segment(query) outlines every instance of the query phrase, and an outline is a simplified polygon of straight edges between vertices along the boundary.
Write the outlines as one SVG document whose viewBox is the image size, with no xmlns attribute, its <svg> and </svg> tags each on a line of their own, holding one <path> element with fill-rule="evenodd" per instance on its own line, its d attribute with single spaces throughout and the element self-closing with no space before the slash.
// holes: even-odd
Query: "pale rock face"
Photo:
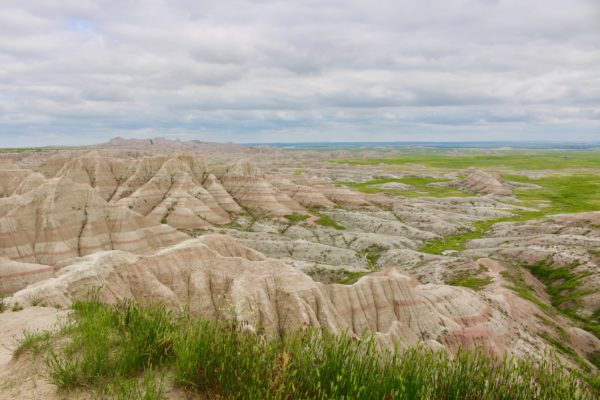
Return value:
<svg viewBox="0 0 600 400">
<path fill-rule="evenodd" d="M 227 169 L 224 174 L 224 176 L 233 177 L 259 177 L 263 176 L 263 173 L 257 165 L 246 159 L 242 159 L 228 168 Z"/>
<path fill-rule="evenodd" d="M 40 165 L 38 166 L 37 170 L 45 176 L 49 178 L 54 177 L 63 167 L 66 163 L 72 159 L 72 157 L 64 156 L 60 154 L 55 154 L 47 159 Z"/>
<path fill-rule="evenodd" d="M 40 186 L 45 183 L 46 179 L 41 173 L 33 172 L 26 177 L 19 185 L 16 189 L 13 194 L 21 195 L 30 191 Z"/>
<path fill-rule="evenodd" d="M 58 177 L 62 176 L 70 178 L 73 182 L 78 183 L 86 184 L 94 188 L 104 200 L 109 201 L 112 197 L 121 181 L 125 178 L 126 169 L 126 164 L 122 161 L 103 156 L 97 152 L 91 152 L 83 156 L 72 159 L 63 165 L 63 167 L 54 175 Z"/>
<path fill-rule="evenodd" d="M 317 206 L 322 207 L 332 207 L 336 205 L 331 201 L 322 193 L 308 186 L 300 185 L 295 183 L 289 179 L 283 177 L 273 176 L 268 176 L 267 178 L 270 183 L 278 189 L 297 202 L 304 207 L 308 207 L 308 208 Z"/>
<path fill-rule="evenodd" d="M 38 264 L 24 263 L 14 261 L 4 257 L 0 257 L 0 295 L 10 294 L 22 289 L 31 284 L 54 276 L 55 268 L 51 266 Z"/>
<path fill-rule="evenodd" d="M 217 143 L 194 141 L 171 140 L 167 138 L 157 137 L 150 139 L 128 139 L 116 137 L 107 142 L 93 146 L 92 147 L 108 150 L 121 150 L 149 152 L 189 151 L 192 152 L 214 154 L 214 153 L 223 154 L 228 154 L 232 153 L 241 154 L 245 153 L 250 154 L 263 154 L 261 153 L 276 154 L 280 151 L 276 149 L 270 148 L 248 147 L 231 143 Z"/>
<path fill-rule="evenodd" d="M 99 250 L 120 249 L 135 252 L 144 252 L 182 240 L 187 236 L 166 225 L 152 224 L 147 218 L 116 204 L 107 203 L 94 189 L 87 185 L 73 183 L 70 179 L 62 177 L 49 180 L 44 184 L 20 196 L 14 196 L 0 200 L 0 210 L 5 210 L 0 216 L 0 256 L 8 257 L 16 261 L 51 265 L 60 260 L 90 254 Z"/>
<path fill-rule="evenodd" d="M 28 169 L 10 168 L 12 169 L 0 169 L 0 198 L 4 197 L 8 197 L 14 194 L 21 194 L 37 185 L 39 175 Z"/>
<path fill-rule="evenodd" d="M 204 183 L 204 186 L 209 194 L 213 197 L 219 206 L 223 209 L 228 212 L 240 212 L 242 209 L 225 189 L 218 180 L 213 174 L 209 174 L 207 178 Z"/>
<path fill-rule="evenodd" d="M 232 196 L 238 204 L 252 211 L 277 216 L 289 215 L 295 212 L 301 212 L 305 210 L 300 204 L 293 200 L 286 194 L 280 191 L 265 179 L 261 172 L 256 165 L 246 160 L 241 160 L 226 170 L 224 174 L 220 178 L 222 185 Z"/>
<path fill-rule="evenodd" d="M 105 200 L 123 205 L 140 214 L 147 215 L 155 222 L 166 222 L 175 228 L 186 229 L 204 228 L 213 224 L 224 224 L 230 222 L 229 214 L 202 185 L 207 177 L 206 167 L 203 161 L 197 157 L 181 154 L 166 156 L 145 157 L 135 164 L 129 166 L 121 161 L 100 156 L 97 152 L 92 152 L 82 157 L 76 158 L 66 163 L 56 176 L 68 176 L 77 182 L 91 185 Z"/>
<path fill-rule="evenodd" d="M 346 206 L 353 207 L 357 207 L 368 204 L 369 202 L 364 194 L 349 189 L 344 187 L 339 187 L 324 181 L 315 177 L 307 179 L 301 178 L 296 179 L 295 182 L 301 185 L 310 187 L 318 192 L 322 193 L 326 198 L 335 203 Z"/>
<path fill-rule="evenodd" d="M 271 183 L 254 163 L 244 160 L 240 161 L 226 169 L 219 180 L 209 172 L 203 161 L 195 156 L 180 154 L 145 157 L 129 167 L 123 162 L 103 157 L 95 152 L 65 162 L 56 175 L 68 177 L 76 182 L 90 185 L 106 200 L 124 205 L 138 213 L 151 216 L 154 221 L 164 221 L 179 229 L 203 229 L 209 226 L 231 223 L 230 214 L 242 211 L 242 206 L 251 211 L 276 216 L 307 212 L 305 207 L 320 206 L 330 207 L 334 205 L 325 195 L 310 187 L 297 185 L 290 181 L 273 180 L 284 186 L 282 189 Z"/>
</svg>

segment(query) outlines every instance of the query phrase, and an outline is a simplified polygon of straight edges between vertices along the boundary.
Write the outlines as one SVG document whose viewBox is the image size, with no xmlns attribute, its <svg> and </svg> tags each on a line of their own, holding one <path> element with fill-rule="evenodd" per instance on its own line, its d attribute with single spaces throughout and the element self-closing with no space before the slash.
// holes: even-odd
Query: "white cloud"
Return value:
<svg viewBox="0 0 600 400">
<path fill-rule="evenodd" d="M 4 5 L 0 14 L 0 146 L 96 142 L 112 136 L 172 135 L 217 140 L 251 141 L 346 140 L 392 140 L 541 139 L 600 140 L 600 9 L 593 0 L 385 0 L 213 1 L 112 1 L 72 0 L 57 2 L 23 0 Z"/>
</svg>

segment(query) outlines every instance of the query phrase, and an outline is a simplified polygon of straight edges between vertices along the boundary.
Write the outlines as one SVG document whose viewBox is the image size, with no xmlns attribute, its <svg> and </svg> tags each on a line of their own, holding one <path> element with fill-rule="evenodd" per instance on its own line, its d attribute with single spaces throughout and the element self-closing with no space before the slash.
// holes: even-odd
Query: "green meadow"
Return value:
<svg viewBox="0 0 600 400">
<path fill-rule="evenodd" d="M 419 164 L 434 168 L 451 169 L 461 169 L 473 167 L 478 168 L 502 168 L 520 170 L 532 170 L 578 168 L 600 168 L 600 150 L 587 150 L 583 151 L 569 150 L 488 150 L 421 150 L 415 149 L 410 151 L 404 150 L 395 153 L 393 157 L 371 158 L 367 159 L 363 158 L 335 159 L 330 162 L 355 165 L 396 165 Z"/>
</svg>

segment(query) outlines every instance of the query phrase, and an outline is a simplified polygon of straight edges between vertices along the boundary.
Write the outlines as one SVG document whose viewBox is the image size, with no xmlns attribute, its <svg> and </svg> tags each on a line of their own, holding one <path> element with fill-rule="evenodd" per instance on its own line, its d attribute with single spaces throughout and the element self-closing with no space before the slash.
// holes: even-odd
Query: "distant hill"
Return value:
<svg viewBox="0 0 600 400">
<path fill-rule="evenodd" d="M 178 139 L 174 140 L 162 137 L 157 137 L 149 139 L 128 139 L 120 137 L 115 137 L 106 142 L 90 146 L 94 148 L 134 150 L 180 151 L 219 152 L 253 153 L 276 152 L 280 151 L 273 148 L 267 147 L 254 147 L 231 143 L 226 143 L 206 142 L 197 140 L 185 141 Z"/>
</svg>

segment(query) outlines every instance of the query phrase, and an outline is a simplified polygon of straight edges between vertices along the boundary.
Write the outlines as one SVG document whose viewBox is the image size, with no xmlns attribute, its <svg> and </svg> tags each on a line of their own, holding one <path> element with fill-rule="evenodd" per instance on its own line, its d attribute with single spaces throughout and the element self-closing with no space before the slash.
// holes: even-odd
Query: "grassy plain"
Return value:
<svg viewBox="0 0 600 400">
<path fill-rule="evenodd" d="M 405 150 L 395 153 L 393 157 L 379 158 L 363 158 L 335 159 L 330 161 L 337 163 L 345 163 L 353 165 L 395 165 L 418 164 L 434 168 L 453 169 L 460 169 L 473 167 L 478 168 L 500 168 L 520 170 L 533 170 L 579 168 L 600 168 L 600 151 L 594 150 L 577 151 L 573 150 L 467 150 L 463 149 L 457 150 L 415 150 Z"/>
</svg>

